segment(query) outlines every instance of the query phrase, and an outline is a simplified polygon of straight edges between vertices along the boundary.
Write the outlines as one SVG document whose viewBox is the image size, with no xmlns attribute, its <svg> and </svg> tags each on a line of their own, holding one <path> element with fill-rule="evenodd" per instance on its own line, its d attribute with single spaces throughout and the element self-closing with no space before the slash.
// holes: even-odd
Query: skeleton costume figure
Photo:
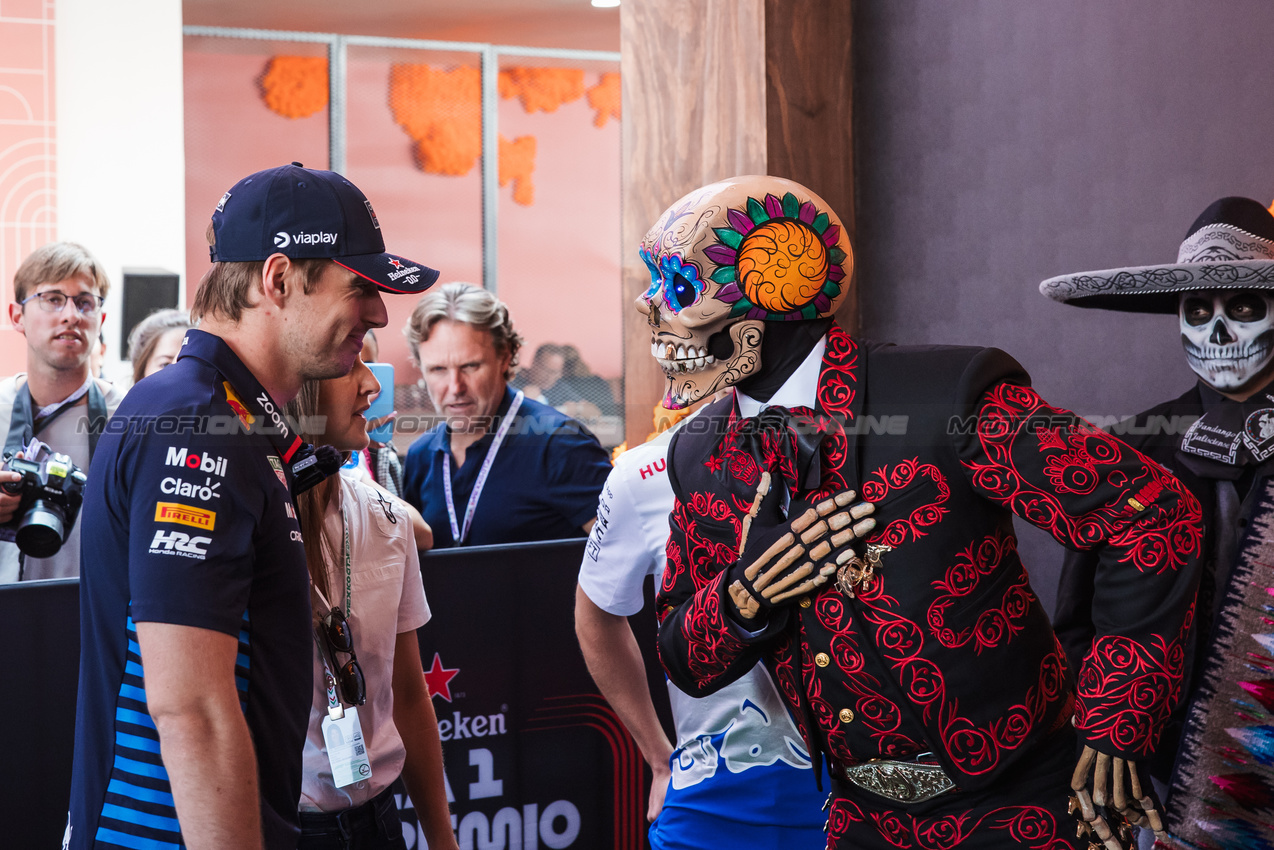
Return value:
<svg viewBox="0 0 1274 850">
<path fill-rule="evenodd" d="M 1165 804 L 1173 847 L 1266 847 L 1274 845 L 1274 831 L 1265 812 L 1274 806 L 1269 770 L 1274 694 L 1274 632 L 1268 611 L 1274 579 L 1274 482 L 1274 233 L 1274 217 L 1257 201 L 1229 196 L 1209 206 L 1191 226 L 1174 264 L 1065 275 L 1040 284 L 1043 294 L 1068 304 L 1125 311 L 1176 313 L 1187 362 L 1200 381 L 1185 393 L 1114 427 L 1133 445 L 1175 473 L 1200 501 L 1205 522 L 1204 561 L 1195 628 L 1186 645 L 1186 700 L 1170 721 L 1150 767 L 1158 786 L 1171 789 Z M 1102 592 L 1091 555 L 1071 552 L 1064 563 L 1055 622 L 1058 634 L 1072 660 L 1080 658 L 1092 641 Z"/>
<path fill-rule="evenodd" d="M 1179 695 L 1183 644 L 1192 620 L 1201 534 L 1197 501 L 1155 463 L 1036 395 L 1023 368 L 1000 350 L 966 347 L 903 347 L 854 340 L 830 320 L 849 286 L 851 249 L 835 213 L 807 188 L 775 177 L 739 177 L 699 189 L 669 207 L 640 245 L 653 282 L 638 304 L 650 322 L 652 350 L 668 377 L 667 405 L 686 404 L 729 385 L 736 393 L 707 407 L 671 441 L 667 467 L 676 498 L 659 601 L 661 658 L 673 683 L 692 695 L 712 694 L 760 660 L 768 666 L 816 763 L 825 758 L 832 778 L 827 845 L 833 848 L 1083 848 L 1092 840 L 1118 841 L 1094 804 L 1117 803 L 1134 819 L 1153 806 L 1134 763 L 1150 753 Z M 1010 515 L 1015 512 L 1074 548 L 1096 552 L 1101 581 L 1131 598 L 1101 611 L 1101 628 L 1076 680 L 1018 557 Z M 1098 838 L 1078 837 L 1068 806 L 1078 733 L 1087 746 L 1076 805 L 1092 815 Z"/>
</svg>

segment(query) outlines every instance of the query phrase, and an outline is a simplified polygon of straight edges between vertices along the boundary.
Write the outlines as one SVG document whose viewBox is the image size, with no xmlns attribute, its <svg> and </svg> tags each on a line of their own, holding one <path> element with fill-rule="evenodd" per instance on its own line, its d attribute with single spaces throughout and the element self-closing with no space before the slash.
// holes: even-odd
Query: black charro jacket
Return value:
<svg viewBox="0 0 1274 850">
<path fill-rule="evenodd" d="M 676 496 L 659 608 L 661 659 L 672 681 L 691 695 L 705 695 L 735 679 L 761 657 L 771 670 L 811 749 L 836 766 L 932 751 L 962 790 L 984 788 L 1074 715 L 1079 734 L 1100 751 L 1140 760 L 1153 750 L 1162 724 L 1181 697 L 1183 639 L 1189 630 L 1198 578 L 1201 528 L 1198 501 L 1159 466 L 1074 415 L 1048 406 L 1029 386 L 1029 376 L 1011 357 L 996 349 L 860 344 L 836 327 L 829 332 L 817 392 L 817 411 L 796 409 L 797 418 L 823 431 L 819 488 L 788 487 L 797 506 L 852 488 L 876 505 L 877 527 L 867 539 L 892 546 L 872 587 L 851 600 L 830 584 L 796 604 L 773 609 L 761 631 L 748 636 L 728 616 L 724 572 L 737 558 L 741 520 L 754 500 L 760 470 L 732 436 L 739 417 L 733 398 L 716 402 L 679 432 L 670 448 L 669 472 Z M 1073 675 L 1016 552 L 1011 512 L 1047 530 L 1066 546 L 1097 553 L 1099 633 L 1078 678 Z M 779 500 L 767 498 L 751 534 L 780 525 Z M 782 462 L 771 452 L 762 462 L 776 469 Z"/>
<path fill-rule="evenodd" d="M 1153 775 L 1165 782 L 1169 781 L 1188 707 L 1201 675 L 1214 624 L 1213 603 L 1225 598 L 1227 587 L 1216 585 L 1216 531 L 1214 524 L 1217 497 L 1215 482 L 1195 474 L 1181 462 L 1178 451 L 1183 433 L 1206 410 L 1198 383 L 1177 398 L 1163 403 L 1112 426 L 1111 432 L 1170 471 L 1200 501 L 1204 530 L 1199 613 L 1187 644 L 1183 699 L 1167 725 L 1151 767 Z M 1102 608 L 1093 605 L 1099 565 L 1091 552 L 1067 552 L 1063 565 L 1054 620 L 1056 632 L 1072 664 L 1078 664 L 1090 649 Z M 1255 495 L 1263 490 L 1260 481 L 1274 474 L 1274 458 L 1256 467 L 1256 477 L 1240 507 L 1238 521 L 1242 533 L 1256 504 Z"/>
</svg>

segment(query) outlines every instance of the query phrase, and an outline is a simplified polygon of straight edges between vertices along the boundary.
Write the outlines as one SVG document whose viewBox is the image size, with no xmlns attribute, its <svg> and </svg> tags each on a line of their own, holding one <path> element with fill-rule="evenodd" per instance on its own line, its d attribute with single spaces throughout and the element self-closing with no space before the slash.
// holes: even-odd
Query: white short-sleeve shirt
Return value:
<svg viewBox="0 0 1274 850">
<path fill-rule="evenodd" d="M 369 485 L 340 475 L 341 499 L 349 523 L 353 608 L 349 617 L 355 650 L 366 681 L 367 703 L 357 709 L 372 771 L 372 778 L 336 789 L 321 732 L 321 719 L 328 714 L 323 667 L 316 644 L 313 655 L 314 691 L 304 754 L 304 781 L 299 807 L 301 811 L 337 811 L 363 804 L 386 788 L 402 771 L 406 754 L 402 739 L 393 722 L 392 681 L 395 643 L 399 634 L 418 629 L 430 619 L 411 522 L 400 502 Z M 327 601 L 346 609 L 343 556 L 339 565 L 329 565 L 328 584 L 333 596 Z M 341 552 L 342 524 L 340 511 L 328 510 L 323 531 L 335 545 L 335 551 Z"/>
<path fill-rule="evenodd" d="M 808 770 L 811 766 L 801 737 L 767 671 L 759 663 L 737 680 L 706 698 L 694 698 L 667 683 L 678 741 L 671 760 L 672 778 L 665 806 L 679 805 L 683 795 L 694 788 L 697 807 L 711 807 L 706 798 L 725 776 L 762 768 L 749 774 L 752 791 L 762 797 L 772 788 L 791 781 L 791 770 Z M 644 578 L 653 575 L 657 590 L 665 565 L 665 552 L 674 497 L 667 473 L 667 451 L 674 429 L 619 456 L 599 498 L 598 518 L 587 543 L 579 576 L 580 587 L 595 605 L 613 615 L 628 616 L 642 610 Z M 739 790 L 722 785 L 722 794 L 739 803 Z"/>
</svg>

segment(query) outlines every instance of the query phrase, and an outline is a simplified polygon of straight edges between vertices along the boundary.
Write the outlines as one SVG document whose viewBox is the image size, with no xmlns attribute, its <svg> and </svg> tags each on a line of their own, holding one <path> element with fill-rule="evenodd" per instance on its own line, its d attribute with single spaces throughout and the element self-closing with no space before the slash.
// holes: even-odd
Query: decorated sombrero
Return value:
<svg viewBox="0 0 1274 850">
<path fill-rule="evenodd" d="M 1055 277 L 1040 283 L 1040 292 L 1053 300 L 1077 306 L 1145 313 L 1177 313 L 1180 292 L 1223 289 L 1274 290 L 1274 215 L 1259 202 L 1243 197 L 1227 197 L 1214 202 L 1195 220 L 1180 247 L 1176 263 L 1084 272 Z"/>
</svg>

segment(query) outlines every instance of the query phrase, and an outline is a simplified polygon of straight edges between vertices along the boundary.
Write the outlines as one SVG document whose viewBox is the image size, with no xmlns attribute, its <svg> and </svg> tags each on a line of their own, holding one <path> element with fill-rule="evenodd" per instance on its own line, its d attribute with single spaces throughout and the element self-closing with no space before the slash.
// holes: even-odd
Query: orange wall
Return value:
<svg viewBox="0 0 1274 850">
<path fill-rule="evenodd" d="M 620 134 L 614 120 L 601 129 L 593 127 L 593 112 L 582 98 L 551 113 L 525 114 L 519 101 L 500 102 L 500 132 L 508 138 L 529 134 L 538 137 L 534 205 L 525 208 L 511 201 L 511 185 L 500 190 L 499 290 L 528 346 L 527 362 L 535 346 L 546 341 L 575 343 L 594 372 L 610 378 L 622 374 L 621 317 L 619 274 Z M 347 172 L 373 202 L 390 250 L 440 269 L 442 281 L 465 280 L 481 284 L 481 200 L 478 168 L 462 178 L 426 175 L 415 166 L 411 140 L 394 121 L 388 106 L 389 60 L 351 50 L 348 75 Z M 238 179 L 255 170 L 297 160 L 316 167 L 326 167 L 326 111 L 301 119 L 287 119 L 270 112 L 261 100 L 257 81 L 268 62 L 270 46 L 258 54 L 211 53 L 225 47 L 208 41 L 189 42 L 185 64 L 187 190 L 188 299 L 208 265 L 204 230 L 218 198 Z M 415 299 L 390 296 L 390 326 L 380 333 L 382 358 L 398 367 L 398 384 L 414 380 L 401 332 Z M 446 57 L 399 54 L 398 60 L 446 64 Z M 596 84 L 597 72 L 589 71 L 585 85 Z"/>
<path fill-rule="evenodd" d="M 7 309 L 12 300 L 13 275 L 20 263 L 32 250 L 56 238 L 55 153 L 56 134 L 54 100 L 54 7 L 51 0 L 5 0 L 0 5 L 0 377 L 25 370 L 25 339 L 10 326 Z"/>
</svg>

